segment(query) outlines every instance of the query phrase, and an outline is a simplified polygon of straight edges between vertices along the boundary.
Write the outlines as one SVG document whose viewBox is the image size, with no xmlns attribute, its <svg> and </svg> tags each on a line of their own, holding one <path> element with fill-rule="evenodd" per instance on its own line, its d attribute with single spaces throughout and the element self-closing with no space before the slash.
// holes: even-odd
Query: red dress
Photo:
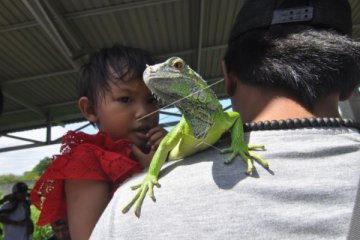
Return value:
<svg viewBox="0 0 360 240">
<path fill-rule="evenodd" d="M 52 163 L 36 183 L 31 193 L 31 201 L 41 212 L 37 225 L 42 226 L 53 222 L 59 219 L 66 219 L 66 202 L 64 185 L 65 179 L 92 180 L 99 180 L 112 183 L 113 191 L 125 180 L 134 174 L 139 172 L 143 169 L 139 163 L 129 158 L 131 153 L 131 142 L 123 139 L 114 141 L 107 135 L 101 132 L 95 135 L 91 135 L 81 132 L 69 131 L 63 138 L 63 142 L 60 150 L 61 154 L 54 156 Z"/>
</svg>

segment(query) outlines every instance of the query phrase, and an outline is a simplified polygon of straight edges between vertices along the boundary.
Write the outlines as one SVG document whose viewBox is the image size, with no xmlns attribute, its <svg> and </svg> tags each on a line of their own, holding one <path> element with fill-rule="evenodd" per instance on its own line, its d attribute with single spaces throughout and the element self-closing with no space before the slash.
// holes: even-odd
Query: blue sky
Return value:
<svg viewBox="0 0 360 240">
<path fill-rule="evenodd" d="M 60 144 L 55 144 L 46 146 L 6 152 L 0 153 L 0 175 L 6 174 L 10 174 L 21 175 L 26 171 L 31 171 L 35 165 L 41 160 L 46 157 L 50 157 L 55 154 L 59 154 Z M 11 135 L 28 138 L 36 140 L 45 141 L 46 132 L 44 128 L 43 129 L 39 129 L 15 133 L 11 133 Z M 51 132 L 52 140 L 56 139 L 60 137 L 70 130 L 74 130 L 88 123 L 86 122 L 80 122 L 82 123 L 69 124 L 63 127 L 53 127 Z M 22 141 L 5 137 L 0 137 L 0 146 L 3 147 L 14 146 L 29 143 Z M 177 119 L 176 117 L 160 115 L 160 123 L 174 121 Z M 97 131 L 94 127 L 89 126 L 82 130 L 87 133 L 92 134 L 96 133 Z M 226 107 L 231 104 L 229 100 L 223 100 L 222 103 L 224 107 Z M 167 109 L 165 111 L 178 112 L 178 109 Z"/>
</svg>

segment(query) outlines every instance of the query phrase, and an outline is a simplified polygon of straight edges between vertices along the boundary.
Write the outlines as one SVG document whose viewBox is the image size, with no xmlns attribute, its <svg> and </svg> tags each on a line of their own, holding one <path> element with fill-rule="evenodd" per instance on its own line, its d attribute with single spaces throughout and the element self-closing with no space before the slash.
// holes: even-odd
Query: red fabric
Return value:
<svg viewBox="0 0 360 240">
<path fill-rule="evenodd" d="M 63 138 L 63 143 L 60 150 L 61 154 L 53 157 L 52 163 L 36 183 L 31 193 L 31 201 L 41 212 L 37 225 L 42 226 L 53 222 L 59 219 L 66 219 L 66 200 L 65 196 L 64 183 L 66 179 L 91 180 L 99 180 L 113 183 L 114 188 L 132 175 L 141 171 L 142 167 L 139 163 L 132 160 L 129 157 L 131 153 L 130 141 L 122 139 L 114 141 L 107 135 L 101 132 L 96 135 L 91 135 L 81 132 L 69 131 Z"/>
</svg>

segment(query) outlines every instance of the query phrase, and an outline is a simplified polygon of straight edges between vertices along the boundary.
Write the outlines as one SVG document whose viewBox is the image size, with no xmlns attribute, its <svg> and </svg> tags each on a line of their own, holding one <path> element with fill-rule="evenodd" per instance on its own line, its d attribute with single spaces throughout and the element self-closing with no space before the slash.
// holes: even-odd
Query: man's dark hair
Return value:
<svg viewBox="0 0 360 240">
<path fill-rule="evenodd" d="M 22 182 L 18 182 L 14 184 L 12 188 L 12 192 L 13 194 L 18 193 L 25 193 L 25 195 L 28 191 L 28 185 L 26 183 Z"/>
<path fill-rule="evenodd" d="M 227 66 L 227 71 L 235 74 L 242 82 L 249 84 L 276 87 L 286 89 L 294 92 L 298 97 L 305 107 L 311 110 L 318 99 L 330 93 L 339 92 L 345 95 L 350 93 L 360 83 L 360 44 L 350 38 L 332 30 L 316 29 L 310 26 L 302 25 L 288 25 L 275 25 L 268 29 L 258 29 L 247 32 L 239 37 L 235 41 L 230 42 L 224 59 Z"/>
<path fill-rule="evenodd" d="M 141 49 L 115 44 L 114 46 L 107 48 L 100 49 L 99 51 L 92 54 L 88 62 L 82 68 L 79 84 L 79 91 L 80 97 L 85 96 L 89 99 L 91 103 L 96 104 L 97 99 L 102 96 L 105 91 L 109 90 L 109 80 L 121 80 L 125 75 L 130 74 L 131 78 L 138 79 L 142 79 L 142 74 L 145 69 L 147 64 L 151 65 L 155 62 L 152 56 L 148 52 Z"/>
</svg>

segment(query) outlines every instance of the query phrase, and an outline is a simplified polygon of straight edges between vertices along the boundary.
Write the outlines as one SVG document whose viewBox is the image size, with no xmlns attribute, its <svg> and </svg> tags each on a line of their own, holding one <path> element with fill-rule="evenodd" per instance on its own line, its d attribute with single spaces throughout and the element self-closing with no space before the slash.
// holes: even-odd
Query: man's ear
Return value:
<svg viewBox="0 0 360 240">
<path fill-rule="evenodd" d="M 92 104 L 88 98 L 83 96 L 83 97 L 80 98 L 78 102 L 79 108 L 82 114 L 88 121 L 92 123 L 96 123 L 97 121 L 97 115 L 95 111 L 94 105 Z"/>
<path fill-rule="evenodd" d="M 230 97 L 234 95 L 236 88 L 237 84 L 237 80 L 230 74 L 228 73 L 226 64 L 222 59 L 221 64 L 221 65 L 223 73 L 224 79 L 225 89 L 227 93 Z"/>
</svg>

